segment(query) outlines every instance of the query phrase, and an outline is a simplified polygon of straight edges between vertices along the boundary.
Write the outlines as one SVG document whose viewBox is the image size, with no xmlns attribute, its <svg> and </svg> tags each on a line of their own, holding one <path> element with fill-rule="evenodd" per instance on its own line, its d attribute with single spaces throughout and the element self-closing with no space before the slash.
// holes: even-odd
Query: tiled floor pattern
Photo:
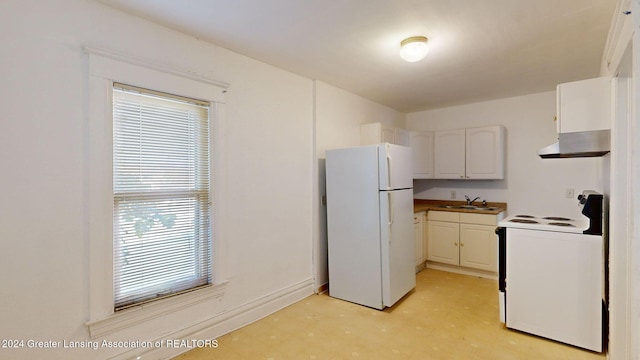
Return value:
<svg viewBox="0 0 640 360">
<path fill-rule="evenodd" d="M 196 349 L 175 358 L 182 360 L 220 359 L 274 360 L 285 359 L 382 359 L 386 360 L 401 359 L 475 359 L 508 360 L 519 359 L 554 360 L 605 359 L 604 355 L 596 353 L 507 329 L 498 320 L 497 281 L 428 269 L 417 274 L 417 286 L 412 292 L 392 308 L 379 311 L 332 298 L 326 295 L 313 295 L 259 321 L 219 338 L 219 347 Z"/>
</svg>

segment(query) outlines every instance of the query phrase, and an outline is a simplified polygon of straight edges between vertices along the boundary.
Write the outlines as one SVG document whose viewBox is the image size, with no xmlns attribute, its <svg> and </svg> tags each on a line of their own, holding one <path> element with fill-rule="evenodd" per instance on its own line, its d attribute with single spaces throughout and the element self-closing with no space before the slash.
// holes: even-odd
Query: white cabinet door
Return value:
<svg viewBox="0 0 640 360">
<path fill-rule="evenodd" d="M 379 122 L 377 123 L 360 124 L 360 145 L 370 145 L 382 143 L 390 143 L 410 147 L 410 132 L 400 128 L 396 128 Z"/>
<path fill-rule="evenodd" d="M 557 87 L 557 127 L 558 133 L 564 133 L 610 129 L 611 125 L 612 109 L 612 79 L 609 77 L 603 77 L 560 84 Z"/>
<path fill-rule="evenodd" d="M 415 254 L 416 261 L 415 262 L 416 266 L 421 265 L 425 261 L 424 254 L 425 253 L 424 248 L 424 241 L 423 237 L 424 229 L 423 231 L 424 223 L 424 212 L 414 213 L 414 219 L 413 223 L 414 229 Z"/>
<path fill-rule="evenodd" d="M 429 220 L 428 223 L 429 230 L 428 235 L 428 243 L 427 260 L 454 265 L 459 265 L 459 248 L 458 244 L 459 240 L 459 224 L 457 223 L 436 221 Z"/>
<path fill-rule="evenodd" d="M 495 231 L 495 226 L 460 223 L 460 265 L 466 267 L 484 270 L 488 271 L 497 272 L 497 241 Z"/>
<path fill-rule="evenodd" d="M 428 251 L 428 212 L 424 212 L 423 223 L 423 253 L 422 258 L 423 256 L 423 261 L 427 261 Z"/>
<path fill-rule="evenodd" d="M 465 179 L 465 128 L 456 130 L 434 131 L 434 178 L 441 179 Z"/>
<path fill-rule="evenodd" d="M 428 215 L 428 234 L 426 259 L 430 261 L 492 272 L 497 272 L 497 237 L 495 233 L 495 228 L 500 216 L 483 214 L 430 211 Z"/>
<path fill-rule="evenodd" d="M 409 147 L 410 145 L 410 132 L 407 130 L 399 128 L 394 128 L 394 134 L 393 143 L 400 145 Z"/>
<path fill-rule="evenodd" d="M 411 137 L 410 142 L 412 150 L 412 155 L 414 179 L 429 179 L 434 177 L 433 165 L 434 155 L 434 133 L 431 131 L 420 131 L 418 132 L 411 132 Z"/>
<path fill-rule="evenodd" d="M 434 131 L 434 178 L 443 179 L 504 179 L 504 126 L 497 125 L 493 126 L 443 131 Z"/>
<path fill-rule="evenodd" d="M 388 128 L 383 126 L 381 132 L 381 137 L 379 142 L 384 143 L 388 143 L 395 144 L 395 132 L 393 128 Z"/>
<path fill-rule="evenodd" d="M 504 126 L 494 126 L 474 128 L 466 128 L 466 157 L 465 166 L 467 179 L 504 179 Z"/>
</svg>

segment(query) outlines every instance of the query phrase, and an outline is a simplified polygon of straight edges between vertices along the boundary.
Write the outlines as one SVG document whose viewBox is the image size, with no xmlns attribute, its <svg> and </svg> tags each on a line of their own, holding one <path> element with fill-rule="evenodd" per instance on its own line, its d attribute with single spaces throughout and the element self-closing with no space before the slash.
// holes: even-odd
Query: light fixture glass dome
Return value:
<svg viewBox="0 0 640 360">
<path fill-rule="evenodd" d="M 422 59 L 426 56 L 428 52 L 427 37 L 421 36 L 415 36 L 404 39 L 401 43 L 401 47 L 400 56 L 405 60 L 409 62 L 416 62 Z"/>
</svg>

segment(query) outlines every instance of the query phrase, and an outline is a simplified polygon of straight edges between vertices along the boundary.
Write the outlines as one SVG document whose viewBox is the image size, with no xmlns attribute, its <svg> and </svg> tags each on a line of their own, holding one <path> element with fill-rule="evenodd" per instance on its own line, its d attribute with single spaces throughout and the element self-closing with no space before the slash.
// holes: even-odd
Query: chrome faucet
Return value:
<svg viewBox="0 0 640 360">
<path fill-rule="evenodd" d="M 475 201 L 479 199 L 481 198 L 479 196 L 475 198 L 472 201 L 466 194 L 465 196 L 467 204 L 468 205 L 472 205 L 474 201 Z"/>
</svg>

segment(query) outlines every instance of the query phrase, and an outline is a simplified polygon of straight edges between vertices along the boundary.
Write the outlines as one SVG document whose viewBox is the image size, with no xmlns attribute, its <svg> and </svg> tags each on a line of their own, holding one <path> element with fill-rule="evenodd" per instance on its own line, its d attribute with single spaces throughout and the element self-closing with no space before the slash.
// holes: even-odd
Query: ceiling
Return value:
<svg viewBox="0 0 640 360">
<path fill-rule="evenodd" d="M 602 55 L 616 4 L 613 0 L 299 0 L 100 0 L 98 1 L 255 59 L 312 79 L 319 80 L 406 113 L 422 110 L 553 90 L 558 83 L 599 76 Z M 403 38 L 422 34 L 429 38 L 430 52 L 424 60 L 416 63 L 405 62 L 399 56 L 399 44 Z"/>
</svg>

